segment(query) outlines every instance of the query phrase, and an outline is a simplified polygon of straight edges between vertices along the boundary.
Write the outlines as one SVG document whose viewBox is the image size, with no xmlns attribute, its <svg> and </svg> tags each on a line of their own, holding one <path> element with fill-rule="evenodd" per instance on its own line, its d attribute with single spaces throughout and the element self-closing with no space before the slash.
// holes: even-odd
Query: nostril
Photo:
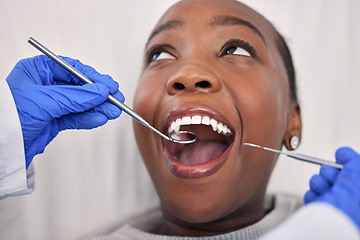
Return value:
<svg viewBox="0 0 360 240">
<path fill-rule="evenodd" d="M 185 87 L 184 84 L 180 83 L 174 83 L 173 87 L 174 85 L 174 89 L 178 90 L 182 90 L 186 88 Z"/>
<path fill-rule="evenodd" d="M 195 84 L 196 87 L 204 88 L 208 88 L 211 87 L 211 83 L 207 81 L 201 81 Z"/>
</svg>

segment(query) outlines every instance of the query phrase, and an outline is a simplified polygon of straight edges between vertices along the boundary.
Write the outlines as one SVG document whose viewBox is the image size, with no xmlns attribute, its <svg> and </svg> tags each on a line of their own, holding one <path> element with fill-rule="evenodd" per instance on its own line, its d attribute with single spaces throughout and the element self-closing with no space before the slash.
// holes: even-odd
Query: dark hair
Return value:
<svg viewBox="0 0 360 240">
<path fill-rule="evenodd" d="M 298 102 L 297 92 L 296 81 L 296 76 L 294 67 L 291 54 L 287 44 L 285 40 L 281 34 L 277 31 L 279 38 L 277 42 L 278 47 L 284 63 L 285 65 L 286 70 L 289 83 L 291 100 L 295 101 L 293 102 Z"/>
</svg>

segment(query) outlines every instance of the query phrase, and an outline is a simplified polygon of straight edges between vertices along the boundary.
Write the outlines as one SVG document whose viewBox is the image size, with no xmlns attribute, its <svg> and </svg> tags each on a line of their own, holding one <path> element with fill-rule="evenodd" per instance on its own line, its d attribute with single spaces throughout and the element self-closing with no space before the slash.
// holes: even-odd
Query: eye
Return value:
<svg viewBox="0 0 360 240">
<path fill-rule="evenodd" d="M 249 44 L 249 43 L 242 40 L 236 39 L 232 39 L 227 42 L 224 45 L 221 52 L 221 56 L 232 55 L 237 55 L 241 56 L 252 57 L 257 58 L 257 53 L 254 48 L 254 47 Z"/>
<path fill-rule="evenodd" d="M 147 65 L 153 62 L 155 62 L 161 60 L 172 60 L 176 59 L 175 55 L 172 53 L 176 52 L 174 48 L 172 46 L 168 45 L 155 45 L 146 51 L 146 61 Z"/>
<path fill-rule="evenodd" d="M 251 54 L 249 52 L 242 48 L 238 47 L 231 47 L 226 50 L 225 55 L 239 55 L 251 57 Z"/>
<path fill-rule="evenodd" d="M 157 52 L 153 54 L 151 58 L 151 62 L 160 60 L 169 59 L 174 59 L 176 58 L 172 55 L 166 52 Z"/>
</svg>

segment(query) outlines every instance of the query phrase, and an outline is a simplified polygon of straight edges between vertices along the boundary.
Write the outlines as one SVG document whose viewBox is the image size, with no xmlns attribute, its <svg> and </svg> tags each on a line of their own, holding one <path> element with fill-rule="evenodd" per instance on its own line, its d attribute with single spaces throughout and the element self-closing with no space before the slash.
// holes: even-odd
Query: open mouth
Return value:
<svg viewBox="0 0 360 240">
<path fill-rule="evenodd" d="M 225 124 L 207 116 L 196 115 L 194 116 L 187 116 L 179 118 L 172 122 L 168 129 L 168 134 L 170 135 L 179 131 L 190 131 L 194 133 L 198 136 L 198 140 L 194 143 L 190 144 L 178 144 L 167 141 L 164 144 L 168 151 L 175 160 L 187 165 L 199 165 L 208 162 L 217 158 L 230 146 L 233 141 L 233 135 L 231 129 Z"/>
<path fill-rule="evenodd" d="M 231 146 L 234 140 L 234 132 L 230 126 L 212 116 L 210 116 L 205 113 L 198 113 L 200 114 L 182 116 L 177 118 L 170 123 L 167 130 L 169 135 L 175 132 L 182 131 L 190 131 L 196 134 L 198 138 L 195 143 L 187 144 L 179 144 L 168 141 L 162 141 L 166 152 L 171 163 L 171 167 L 178 176 L 189 178 L 196 178 L 209 175 L 219 169 L 225 161 L 225 155 L 227 151 Z"/>
</svg>

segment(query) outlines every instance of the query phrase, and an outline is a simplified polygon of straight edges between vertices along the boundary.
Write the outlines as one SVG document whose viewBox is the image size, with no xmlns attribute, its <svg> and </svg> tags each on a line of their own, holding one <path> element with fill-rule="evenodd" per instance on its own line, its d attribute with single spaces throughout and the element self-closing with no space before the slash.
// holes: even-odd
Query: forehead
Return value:
<svg viewBox="0 0 360 240">
<path fill-rule="evenodd" d="M 166 13 L 165 13 L 156 26 L 149 38 L 149 40 L 163 30 L 174 29 L 182 26 L 183 25 L 188 25 L 193 28 L 202 27 L 205 25 L 228 25 L 244 25 L 250 28 L 260 36 L 264 41 L 272 39 L 275 39 L 276 32 L 272 24 L 261 15 L 249 7 L 235 0 L 183 0 L 172 6 Z"/>
</svg>

